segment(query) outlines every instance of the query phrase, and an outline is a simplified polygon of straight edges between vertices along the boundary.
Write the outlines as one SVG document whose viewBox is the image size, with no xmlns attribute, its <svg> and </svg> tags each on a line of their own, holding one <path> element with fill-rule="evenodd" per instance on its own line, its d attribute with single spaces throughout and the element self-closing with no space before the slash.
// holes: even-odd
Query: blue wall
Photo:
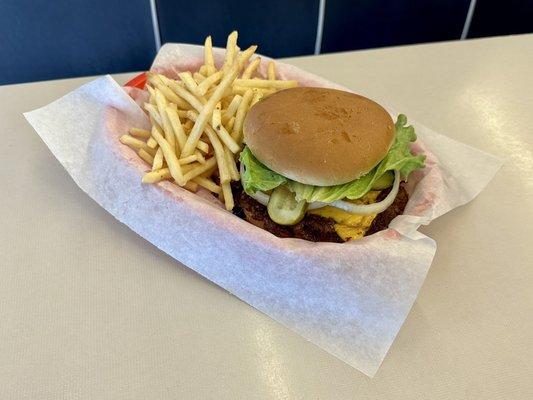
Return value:
<svg viewBox="0 0 533 400">
<path fill-rule="evenodd" d="M 156 42 L 149 0 L 0 0 L 0 84 L 14 83 L 89 75 L 145 70 L 149 67 L 156 51 Z M 265 1 L 229 0 L 213 1 L 155 0 L 159 24 L 156 28 L 160 34 L 162 42 L 180 42 L 202 43 L 206 35 L 212 34 L 216 45 L 223 46 L 228 33 L 234 29 L 239 29 L 241 46 L 258 43 L 261 53 L 275 57 L 281 57 L 314 54 L 320 0 L 269 0 Z M 321 52 L 329 52 L 456 39 L 460 38 L 471 0 L 325 0 L 325 8 Z M 518 33 L 533 32 L 533 0 L 509 0 L 505 2 L 478 0 L 471 26 L 469 37 L 477 37 Z"/>
<path fill-rule="evenodd" d="M 155 45 L 149 4 L 148 0 L 100 0 L 94 1 L 72 0 L 0 0 L 0 84 L 119 72 L 147 69 L 155 54 Z"/>
</svg>

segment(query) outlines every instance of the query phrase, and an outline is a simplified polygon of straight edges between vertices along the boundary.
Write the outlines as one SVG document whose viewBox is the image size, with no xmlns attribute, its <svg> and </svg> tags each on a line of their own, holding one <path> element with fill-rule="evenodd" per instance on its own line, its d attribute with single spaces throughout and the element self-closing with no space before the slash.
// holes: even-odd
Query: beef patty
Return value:
<svg viewBox="0 0 533 400">
<path fill-rule="evenodd" d="M 280 225 L 271 220 L 267 212 L 267 208 L 246 194 L 243 190 L 240 182 L 233 182 L 232 187 L 235 199 L 235 206 L 233 210 L 234 214 L 263 229 L 281 238 L 298 238 L 310 241 L 319 242 L 331 242 L 342 243 L 343 241 L 338 235 L 335 230 L 335 220 L 312 214 L 308 214 L 297 224 L 290 226 Z M 393 204 L 383 212 L 377 215 L 366 234 L 366 236 L 387 228 L 390 222 L 398 215 L 402 214 L 408 199 L 408 195 L 403 186 L 400 186 L 400 190 Z M 390 189 L 381 192 L 376 201 L 380 201 L 386 197 Z"/>
</svg>

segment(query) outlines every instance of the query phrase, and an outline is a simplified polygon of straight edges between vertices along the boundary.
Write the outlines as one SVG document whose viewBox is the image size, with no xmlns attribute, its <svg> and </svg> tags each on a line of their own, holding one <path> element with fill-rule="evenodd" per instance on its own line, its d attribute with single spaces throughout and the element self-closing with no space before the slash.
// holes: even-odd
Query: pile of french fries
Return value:
<svg viewBox="0 0 533 400">
<path fill-rule="evenodd" d="M 240 179 L 236 161 L 243 145 L 243 122 L 249 109 L 263 98 L 279 90 L 298 86 L 297 81 L 277 80 L 274 61 L 269 63 L 266 77 L 259 76 L 260 57 L 254 56 L 257 46 L 252 46 L 241 52 L 237 44 L 238 33 L 234 31 L 228 37 L 223 65 L 217 67 L 214 61 L 211 36 L 206 38 L 204 46 L 204 64 L 196 71 L 186 71 L 179 73 L 179 80 L 170 79 L 162 74 L 148 73 L 146 89 L 149 93 L 149 101 L 143 105 L 151 124 L 151 131 L 131 127 L 129 134 L 121 136 L 120 141 L 134 150 L 151 168 L 142 178 L 142 183 L 156 183 L 167 179 L 194 193 L 200 186 L 216 194 L 228 210 L 233 210 L 234 200 L 230 183 Z"/>
</svg>

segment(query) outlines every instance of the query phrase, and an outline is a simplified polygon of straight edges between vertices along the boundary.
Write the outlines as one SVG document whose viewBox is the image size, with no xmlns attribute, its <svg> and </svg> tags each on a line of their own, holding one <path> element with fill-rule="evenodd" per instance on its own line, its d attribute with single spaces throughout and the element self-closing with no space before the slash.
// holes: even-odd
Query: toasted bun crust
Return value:
<svg viewBox="0 0 533 400">
<path fill-rule="evenodd" d="M 342 184 L 358 178 L 368 172 L 386 156 L 395 136 L 394 124 L 391 117 L 385 109 L 373 101 L 360 95 L 338 90 L 321 88 L 299 87 L 280 91 L 267 97 L 255 105 L 248 113 L 243 126 L 245 142 L 256 157 L 270 169 L 300 183 L 322 186 Z"/>
</svg>

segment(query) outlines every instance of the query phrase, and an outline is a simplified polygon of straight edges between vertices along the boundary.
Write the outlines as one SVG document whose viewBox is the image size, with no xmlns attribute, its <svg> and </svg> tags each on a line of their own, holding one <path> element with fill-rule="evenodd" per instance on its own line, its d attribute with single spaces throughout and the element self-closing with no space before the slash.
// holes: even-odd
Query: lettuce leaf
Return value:
<svg viewBox="0 0 533 400">
<path fill-rule="evenodd" d="M 388 171 L 398 170 L 405 181 L 412 171 L 424 167 L 425 156 L 421 155 L 415 156 L 410 152 L 410 143 L 416 141 L 416 136 L 413 126 L 407 126 L 407 119 L 405 115 L 400 114 L 395 125 L 396 134 L 395 139 L 388 153 L 378 165 L 368 173 L 353 181 L 341 185 L 329 186 L 312 186 L 289 180 L 283 176 L 269 169 L 258 161 L 247 147 L 242 151 L 240 160 L 245 170 L 241 179 L 246 193 L 254 193 L 259 190 L 264 191 L 270 190 L 285 183 L 294 192 L 297 200 L 305 200 L 309 202 L 317 201 L 329 203 L 346 198 L 354 200 L 365 195 L 379 178 Z"/>
<path fill-rule="evenodd" d="M 287 182 L 287 178 L 269 169 L 257 160 L 248 147 L 245 147 L 240 155 L 240 161 L 244 167 L 244 171 L 241 177 L 241 182 L 246 193 L 254 193 L 257 191 L 266 191 L 271 190 Z"/>
</svg>

